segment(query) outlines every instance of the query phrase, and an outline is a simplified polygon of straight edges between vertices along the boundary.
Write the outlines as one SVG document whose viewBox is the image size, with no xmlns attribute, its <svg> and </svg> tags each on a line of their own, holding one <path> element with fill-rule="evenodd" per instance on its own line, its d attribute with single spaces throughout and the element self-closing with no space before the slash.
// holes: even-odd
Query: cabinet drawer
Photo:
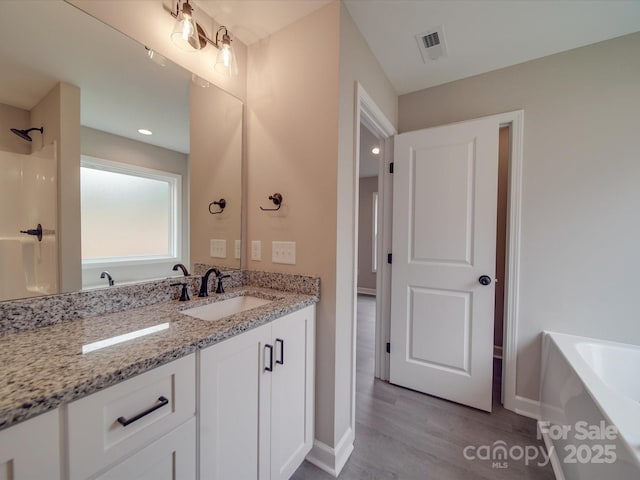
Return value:
<svg viewBox="0 0 640 480">
<path fill-rule="evenodd" d="M 68 404 L 68 455 L 70 480 L 82 480 L 144 447 L 195 415 L 195 353 L 76 401 Z"/>
<path fill-rule="evenodd" d="M 98 476 L 95 480 L 121 480 L 125 479 L 148 480 L 196 480 L 196 438 L 195 417 L 185 423 L 106 472 Z"/>
</svg>

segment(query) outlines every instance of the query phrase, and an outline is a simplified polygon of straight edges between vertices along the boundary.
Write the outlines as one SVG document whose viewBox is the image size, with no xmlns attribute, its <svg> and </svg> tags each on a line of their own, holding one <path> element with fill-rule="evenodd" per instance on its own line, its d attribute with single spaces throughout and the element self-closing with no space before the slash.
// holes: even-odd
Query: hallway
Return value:
<svg viewBox="0 0 640 480">
<path fill-rule="evenodd" d="M 399 387 L 374 379 L 375 297 L 358 295 L 356 431 L 355 449 L 340 475 L 340 480 L 378 480 L 387 479 L 410 480 L 439 480 L 522 479 L 551 480 L 555 478 L 549 464 L 544 467 L 536 466 L 542 456 L 526 465 L 524 459 L 508 461 L 507 468 L 493 468 L 491 460 L 467 460 L 462 456 L 465 446 L 491 445 L 500 440 L 506 442 L 506 447 L 534 445 L 540 449 L 542 443 L 536 439 L 536 426 L 535 421 L 506 410 L 494 400 L 494 412 L 490 414 Z M 334 478 L 306 461 L 294 474 L 292 480 L 329 480 Z"/>
</svg>

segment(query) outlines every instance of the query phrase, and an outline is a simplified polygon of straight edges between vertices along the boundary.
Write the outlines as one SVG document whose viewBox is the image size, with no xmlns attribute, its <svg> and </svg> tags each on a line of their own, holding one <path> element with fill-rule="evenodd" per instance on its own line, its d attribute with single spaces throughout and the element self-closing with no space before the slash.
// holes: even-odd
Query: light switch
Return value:
<svg viewBox="0 0 640 480">
<path fill-rule="evenodd" d="M 240 259 L 241 257 L 241 241 L 239 240 L 235 240 L 235 259 Z"/>
<path fill-rule="evenodd" d="M 261 261 L 261 241 L 259 240 L 253 240 L 251 243 L 251 259 L 255 261 Z"/>
<path fill-rule="evenodd" d="M 227 254 L 226 253 L 226 239 L 210 239 L 210 256 L 213 258 L 226 258 Z"/>
<path fill-rule="evenodd" d="M 292 264 L 292 265 L 296 263 L 296 242 L 282 241 L 273 241 L 272 244 L 272 263 L 287 264 Z"/>
</svg>

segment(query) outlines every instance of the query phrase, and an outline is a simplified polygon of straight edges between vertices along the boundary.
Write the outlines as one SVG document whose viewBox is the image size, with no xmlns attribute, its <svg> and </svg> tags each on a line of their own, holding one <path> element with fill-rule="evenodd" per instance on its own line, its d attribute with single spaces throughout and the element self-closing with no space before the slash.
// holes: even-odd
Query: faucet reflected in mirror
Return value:
<svg viewBox="0 0 640 480">
<path fill-rule="evenodd" d="M 108 284 L 110 287 L 115 285 L 115 283 L 112 277 L 109 272 L 105 271 L 102 271 L 100 275 L 100 278 L 103 279 L 107 278 L 108 280 Z"/>
<path fill-rule="evenodd" d="M 167 277 L 169 267 L 177 263 L 183 265 L 185 276 L 195 263 L 215 264 L 222 269 L 240 269 L 239 248 L 228 248 L 226 258 L 210 256 L 210 239 L 221 239 L 229 246 L 241 243 L 241 210 L 242 102 L 213 85 L 204 88 L 192 81 L 192 74 L 167 60 L 164 67 L 150 60 L 144 47 L 67 2 L 0 2 L 0 70 L 13 73 L 11 78 L 0 78 L 0 123 L 8 126 L 0 132 L 0 201 L 0 301 L 100 287 L 99 274 L 107 270 L 123 284 Z M 140 254 L 139 264 L 122 267 L 110 258 L 83 257 L 84 239 L 82 207 L 76 200 L 83 198 L 76 183 L 80 166 L 69 158 L 84 157 L 181 174 L 182 222 L 171 235 L 184 254 L 171 252 L 163 257 Z M 221 195 L 213 223 L 207 209 L 190 212 L 188 205 L 209 205 L 211 190 Z M 18 232 L 39 223 L 43 229 L 42 241 Z M 35 171 L 35 157 L 46 163 L 46 171 Z M 182 155 L 185 173 L 177 172 L 176 158 Z M 154 132 L 145 138 L 137 133 L 142 126 Z M 13 182 L 13 178 L 34 179 L 36 184 Z M 9 162 L 15 160 L 18 170 L 9 172 Z M 114 216 L 112 211 L 104 211 L 99 218 Z M 78 49 L 77 39 L 83 37 L 83 49 Z M 42 215 L 33 205 L 41 202 Z M 55 111 L 48 107 L 55 104 L 61 107 Z M 39 90 L 28 87 L 40 84 Z M 56 37 L 55 47 L 49 40 Z M 63 116 L 73 112 L 73 118 Z"/>
<path fill-rule="evenodd" d="M 188 270 L 183 264 L 179 263 L 177 264 L 175 264 L 172 268 L 173 271 L 177 271 L 179 269 L 181 270 L 184 276 L 189 276 L 190 274 Z"/>
</svg>

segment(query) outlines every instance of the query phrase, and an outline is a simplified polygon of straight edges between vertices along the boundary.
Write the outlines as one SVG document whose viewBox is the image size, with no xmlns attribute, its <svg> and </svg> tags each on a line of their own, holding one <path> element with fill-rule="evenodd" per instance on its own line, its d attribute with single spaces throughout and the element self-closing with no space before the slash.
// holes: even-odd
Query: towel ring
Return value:
<svg viewBox="0 0 640 480">
<path fill-rule="evenodd" d="M 281 208 L 283 200 L 283 196 L 279 193 L 274 193 L 274 194 L 268 197 L 268 199 L 272 201 L 276 207 L 277 208 L 264 208 L 260 206 L 261 211 L 277 211 Z"/>
</svg>

